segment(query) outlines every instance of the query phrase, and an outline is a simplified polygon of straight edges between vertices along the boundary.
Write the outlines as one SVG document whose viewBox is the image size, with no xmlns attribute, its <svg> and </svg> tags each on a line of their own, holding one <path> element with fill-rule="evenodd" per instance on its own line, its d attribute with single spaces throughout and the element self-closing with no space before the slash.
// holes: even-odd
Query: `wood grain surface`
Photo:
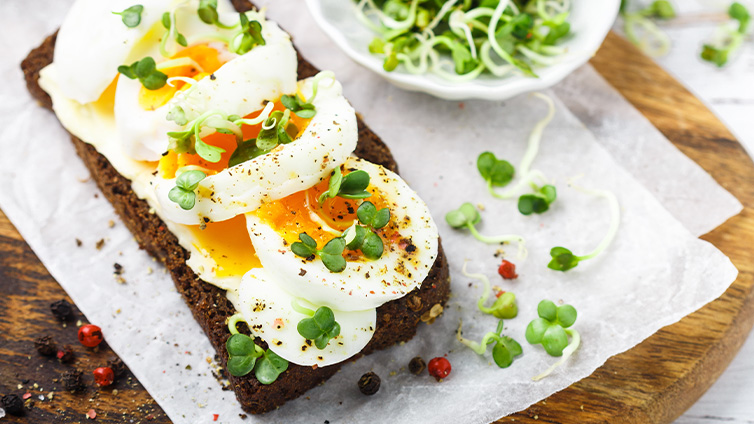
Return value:
<svg viewBox="0 0 754 424">
<path fill-rule="evenodd" d="M 498 422 L 554 423 L 668 423 L 690 406 L 720 375 L 744 341 L 754 322 L 754 255 L 754 165 L 730 133 L 705 106 L 667 74 L 623 39 L 611 33 L 591 64 L 682 151 L 698 163 L 745 205 L 744 211 L 704 237 L 729 256 L 740 271 L 738 279 L 722 297 L 676 324 L 665 328 L 631 350 L 610 359 L 591 376 L 517 414 L 503 418 Z M 4 215 L 0 212 L 0 351 L 0 393 L 32 394 L 33 405 L 22 418 L 6 417 L 7 422 L 42 423 L 87 423 L 86 413 L 92 409 L 97 413 L 96 421 L 104 423 L 166 423 L 170 421 L 130 372 L 105 390 L 94 386 L 91 370 L 104 364 L 113 353 L 104 345 L 96 351 L 82 347 L 76 340 L 77 321 L 87 322 L 80 312 L 64 326 L 51 315 L 49 304 L 68 296 L 50 276 Z M 38 355 L 33 346 L 34 339 L 52 333 L 59 345 L 70 344 L 76 352 L 76 361 L 69 365 Z M 86 391 L 74 394 L 64 391 L 59 378 L 72 367 L 85 371 Z"/>
</svg>

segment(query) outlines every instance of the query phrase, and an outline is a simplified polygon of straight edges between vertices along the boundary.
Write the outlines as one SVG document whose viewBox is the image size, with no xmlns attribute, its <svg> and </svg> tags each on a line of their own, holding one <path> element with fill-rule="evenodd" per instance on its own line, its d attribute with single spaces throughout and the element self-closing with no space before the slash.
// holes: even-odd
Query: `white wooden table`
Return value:
<svg viewBox="0 0 754 424">
<path fill-rule="evenodd" d="M 699 59 L 702 44 L 711 38 L 720 24 L 726 21 L 727 8 L 733 0 L 673 0 L 679 15 L 676 19 L 661 26 L 674 42 L 668 55 L 657 58 L 657 62 L 684 84 L 714 112 L 732 131 L 750 154 L 754 156 L 754 40 L 747 40 L 740 52 L 722 70 Z M 731 424 L 754 423 L 754 331 L 723 375 L 698 402 L 674 423 L 679 424 L 724 423 Z M 739 0 L 754 14 L 754 1 Z"/>
</svg>

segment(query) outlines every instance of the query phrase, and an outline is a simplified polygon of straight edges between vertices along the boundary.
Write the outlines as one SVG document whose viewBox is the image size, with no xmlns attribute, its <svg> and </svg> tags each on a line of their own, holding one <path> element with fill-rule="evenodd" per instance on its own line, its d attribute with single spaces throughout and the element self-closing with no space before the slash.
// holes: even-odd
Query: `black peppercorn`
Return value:
<svg viewBox="0 0 754 424">
<path fill-rule="evenodd" d="M 426 365 L 423 359 L 419 356 L 412 358 L 408 366 L 410 372 L 415 375 L 420 375 L 424 370 Z"/>
<path fill-rule="evenodd" d="M 73 392 L 77 392 L 83 390 L 84 386 L 82 379 L 83 372 L 77 369 L 73 369 L 68 371 L 63 374 L 62 381 L 65 390 Z"/>
<path fill-rule="evenodd" d="M 14 394 L 9 394 L 2 397 L 1 401 L 3 409 L 8 413 L 12 415 L 19 416 L 23 415 L 23 401 L 18 395 Z"/>
<path fill-rule="evenodd" d="M 376 394 L 380 387 L 381 381 L 379 376 L 373 372 L 367 372 L 359 378 L 358 385 L 359 389 L 363 394 L 367 395 L 371 395 Z"/>
<path fill-rule="evenodd" d="M 55 356 L 57 352 L 57 347 L 51 336 L 44 336 L 37 339 L 34 343 L 35 347 L 39 354 L 46 356 Z"/>
<path fill-rule="evenodd" d="M 60 362 L 65 363 L 71 363 L 74 359 L 74 353 L 72 348 L 70 345 L 66 345 L 57 351 L 56 356 Z"/>
<path fill-rule="evenodd" d="M 118 377 L 122 376 L 126 372 L 127 368 L 120 358 L 116 357 L 111 357 L 107 362 L 107 366 L 113 370 L 115 376 Z"/>
<path fill-rule="evenodd" d="M 73 311 L 70 303 L 65 300 L 61 300 L 53 303 L 50 306 L 52 313 L 58 320 L 63 321 L 69 319 Z"/>
</svg>

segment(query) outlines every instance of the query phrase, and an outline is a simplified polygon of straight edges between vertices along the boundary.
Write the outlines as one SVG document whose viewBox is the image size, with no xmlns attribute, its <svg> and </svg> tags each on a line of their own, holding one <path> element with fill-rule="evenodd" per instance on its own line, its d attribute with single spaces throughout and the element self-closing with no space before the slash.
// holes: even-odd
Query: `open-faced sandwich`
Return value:
<svg viewBox="0 0 754 424">
<path fill-rule="evenodd" d="M 297 55 L 288 35 L 245 1 L 209 0 L 77 0 L 57 34 L 51 36 L 22 63 L 29 90 L 45 106 L 53 109 L 97 183 L 143 248 L 164 262 L 177 287 L 218 352 L 230 375 L 231 385 L 244 409 L 255 414 L 268 411 L 299 395 L 333 375 L 344 361 L 412 338 L 420 321 L 435 317 L 449 296 L 449 277 L 435 225 L 425 204 L 395 172 L 396 166 L 386 146 L 363 124 L 344 97 L 333 72 L 319 72 Z"/>
</svg>

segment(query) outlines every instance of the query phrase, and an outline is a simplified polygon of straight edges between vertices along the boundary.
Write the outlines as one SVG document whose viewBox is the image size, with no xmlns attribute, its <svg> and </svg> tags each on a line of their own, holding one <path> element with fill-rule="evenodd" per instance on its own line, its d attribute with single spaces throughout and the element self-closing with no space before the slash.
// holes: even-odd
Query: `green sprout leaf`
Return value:
<svg viewBox="0 0 754 424">
<path fill-rule="evenodd" d="M 508 368 L 513 362 L 514 358 L 522 354 L 523 351 L 519 343 L 507 336 L 502 336 L 493 347 L 492 354 L 493 359 L 500 368 Z"/>
<path fill-rule="evenodd" d="M 475 207 L 470 203 L 466 202 L 456 210 L 448 212 L 445 217 L 446 221 L 452 228 L 461 229 L 468 229 L 475 238 L 480 241 L 489 244 L 495 244 L 511 242 L 517 242 L 519 247 L 519 255 L 525 255 L 524 240 L 522 236 L 514 235 L 486 236 L 482 235 L 476 230 L 475 225 L 481 221 L 481 216 Z"/>
<path fill-rule="evenodd" d="M 385 227 L 388 223 L 390 219 L 390 209 L 385 208 L 378 210 L 373 203 L 366 201 L 361 204 L 357 210 L 357 217 L 361 223 L 373 229 L 379 229 Z"/>
<path fill-rule="evenodd" d="M 347 242 L 346 247 L 351 250 L 356 250 L 361 248 L 367 234 L 367 229 L 359 225 L 355 225 L 353 228 L 354 232 L 352 238 L 350 238 L 351 232 L 350 234 L 351 229 L 346 230 L 344 240 L 348 241 Z"/>
<path fill-rule="evenodd" d="M 289 364 L 287 360 L 283 359 L 268 348 L 257 361 L 255 368 L 254 367 L 255 376 L 260 383 L 267 385 L 271 384 L 276 381 L 280 374 L 287 370 Z"/>
<path fill-rule="evenodd" d="M 141 60 L 135 62 L 130 65 L 122 65 L 118 67 L 118 72 L 131 79 L 138 79 L 147 90 L 156 90 L 161 88 L 167 83 L 167 75 L 156 69 L 156 63 L 152 57 L 147 56 Z"/>
<path fill-rule="evenodd" d="M 197 13 L 200 19 L 206 24 L 215 25 L 220 28 L 227 29 L 231 29 L 235 26 L 229 26 L 222 24 L 219 20 L 219 16 L 217 10 L 217 0 L 200 0 L 198 8 Z"/>
<path fill-rule="evenodd" d="M 495 155 L 491 152 L 484 152 L 477 158 L 477 167 L 481 175 L 488 184 L 492 186 L 505 186 L 513 179 L 515 171 L 513 166 L 507 161 L 497 159 Z"/>
<path fill-rule="evenodd" d="M 305 338 L 314 341 L 316 347 L 321 350 L 325 348 L 331 339 L 339 336 L 341 327 L 335 320 L 333 311 L 329 308 L 324 306 L 317 309 L 311 318 L 306 318 L 300 321 L 297 326 L 297 330 L 300 335 Z"/>
<path fill-rule="evenodd" d="M 553 247 L 550 253 L 552 259 L 548 264 L 548 268 L 555 270 L 564 272 L 576 267 L 583 258 L 574 255 L 569 249 L 562 247 Z"/>
<path fill-rule="evenodd" d="M 373 232 L 368 231 L 360 248 L 365 257 L 371 260 L 375 260 L 380 258 L 383 254 L 384 248 L 383 242 L 380 236 Z"/>
<path fill-rule="evenodd" d="M 573 306 L 569 305 L 556 306 L 553 301 L 543 300 L 538 304 L 538 318 L 530 322 L 526 329 L 525 336 L 527 340 L 530 344 L 541 344 L 549 355 L 554 356 L 561 356 L 568 343 L 568 333 L 566 330 L 575 323 L 577 316 L 576 310 Z"/>
<path fill-rule="evenodd" d="M 505 292 L 497 298 L 491 307 L 483 307 L 484 301 L 478 305 L 479 309 L 484 313 L 490 314 L 500 319 L 511 319 L 517 316 L 518 311 L 515 294 L 511 292 Z M 484 300 L 486 300 L 485 296 Z"/>
<path fill-rule="evenodd" d="M 667 0 L 656 0 L 646 9 L 645 13 L 656 18 L 666 20 L 671 19 L 676 17 L 676 13 L 674 8 L 671 3 Z"/>
<path fill-rule="evenodd" d="M 256 143 L 256 139 L 251 139 L 239 143 L 236 149 L 230 157 L 228 166 L 232 167 L 270 152 L 268 150 L 264 150 L 259 148 Z"/>
<path fill-rule="evenodd" d="M 355 170 L 344 176 L 339 168 L 336 168 L 331 175 L 327 191 L 322 193 L 318 199 L 320 204 L 328 199 L 336 197 L 340 197 L 348 199 L 363 199 L 371 196 L 371 193 L 366 190 L 370 182 L 369 174 L 365 171 L 361 170 Z"/>
<path fill-rule="evenodd" d="M 291 249 L 295 255 L 305 258 L 309 258 L 314 255 L 319 256 L 325 266 L 332 272 L 338 273 L 343 271 L 346 267 L 346 261 L 342 254 L 345 249 L 346 243 L 343 237 L 336 237 L 328 242 L 321 250 L 318 250 L 316 241 L 305 233 L 299 234 L 300 242 L 295 242 L 291 245 Z"/>
<path fill-rule="evenodd" d="M 479 343 L 462 337 L 462 327 L 460 324 L 456 334 L 457 340 L 480 355 L 484 355 L 489 344 L 496 343 L 492 350 L 493 361 L 501 368 L 507 368 L 512 364 L 515 358 L 523 353 L 520 344 L 510 337 L 502 335 L 503 325 L 503 320 L 499 320 L 496 331 L 487 333 Z"/>
<path fill-rule="evenodd" d="M 143 11 L 143 6 L 138 4 L 130 7 L 126 9 L 121 12 L 111 12 L 116 15 L 120 15 L 123 23 L 126 27 L 131 28 L 137 27 L 141 21 L 141 14 Z"/>
<path fill-rule="evenodd" d="M 233 47 L 230 48 L 235 53 L 242 55 L 250 51 L 255 47 L 259 45 L 265 45 L 266 42 L 262 35 L 262 29 L 261 24 L 257 21 L 248 19 L 244 13 L 239 14 L 241 30 L 234 39 Z"/>
<path fill-rule="evenodd" d="M 545 185 L 541 187 L 533 186 L 536 190 L 534 194 L 529 194 L 520 196 L 518 202 L 518 208 L 520 213 L 524 215 L 529 215 L 533 213 L 540 214 L 549 210 L 550 204 L 556 200 L 557 195 L 556 188 L 551 185 Z"/>
<path fill-rule="evenodd" d="M 230 374 L 236 376 L 243 376 L 248 374 L 254 369 L 256 361 L 262 354 L 263 350 L 257 346 L 249 336 L 243 334 L 235 333 L 226 341 L 226 348 L 229 354 L 229 358 L 227 364 L 227 369 Z"/>
<path fill-rule="evenodd" d="M 176 180 L 176 186 L 171 189 L 168 194 L 168 198 L 185 210 L 191 210 L 195 205 L 196 199 L 196 195 L 195 191 L 200 183 L 207 176 L 204 172 L 197 170 L 192 170 L 181 173 Z"/>
</svg>

